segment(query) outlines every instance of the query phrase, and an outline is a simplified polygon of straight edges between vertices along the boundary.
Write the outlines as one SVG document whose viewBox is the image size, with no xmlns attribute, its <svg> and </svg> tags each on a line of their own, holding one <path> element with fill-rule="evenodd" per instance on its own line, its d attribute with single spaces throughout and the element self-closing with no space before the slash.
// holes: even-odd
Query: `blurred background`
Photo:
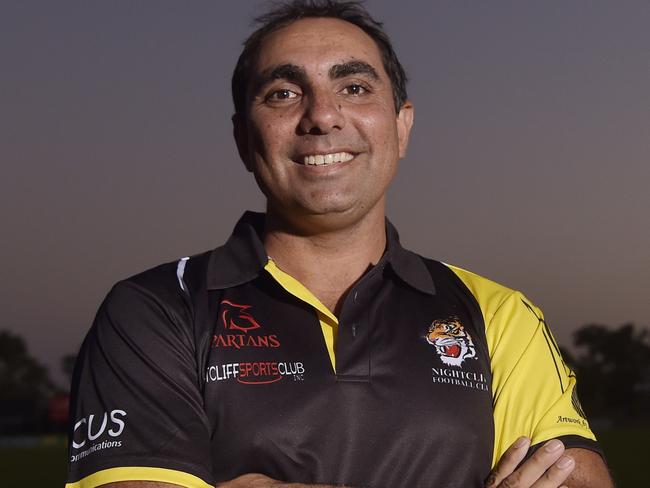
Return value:
<svg viewBox="0 0 650 488">
<path fill-rule="evenodd" d="M 641 468 L 650 438 L 650 218 L 650 2 L 643 0 L 514 2 L 371 0 L 366 3 L 372 14 L 383 22 L 410 77 L 409 94 L 417 110 L 411 146 L 389 195 L 389 215 L 406 246 L 427 256 L 464 267 L 526 293 L 542 310 L 578 377 L 580 397 L 620 487 L 647 486 L 650 478 Z M 265 202 L 239 160 L 231 135 L 230 76 L 253 17 L 265 2 L 143 0 L 102 2 L 29 0 L 3 0 L 0 4 L 0 208 L 2 271 L 0 342 L 0 462 L 5 486 L 62 486 L 66 469 L 65 431 L 70 374 L 76 353 L 100 303 L 114 282 L 155 265 L 213 248 L 224 241 L 244 209 L 262 210 Z"/>
</svg>

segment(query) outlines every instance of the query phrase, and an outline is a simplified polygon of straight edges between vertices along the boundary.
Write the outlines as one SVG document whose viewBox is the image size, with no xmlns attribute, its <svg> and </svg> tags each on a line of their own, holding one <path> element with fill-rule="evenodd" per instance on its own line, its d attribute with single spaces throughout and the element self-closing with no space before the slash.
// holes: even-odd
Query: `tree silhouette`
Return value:
<svg viewBox="0 0 650 488">
<path fill-rule="evenodd" d="M 607 417 L 616 421 L 632 420 L 644 416 L 650 415 L 650 391 L 646 388 L 650 378 L 650 333 L 645 329 L 639 329 L 629 323 L 614 329 L 596 324 L 585 325 L 574 333 L 574 344 L 578 352 L 574 358 L 566 352 L 565 360 L 572 365 L 578 379 L 578 394 L 587 412 L 594 417 Z"/>
<path fill-rule="evenodd" d="M 19 336 L 3 329 L 0 333 L 0 433 L 30 431 L 41 428 L 48 399 L 54 390 L 54 386 L 48 374 L 47 369 L 30 356 L 24 340 Z"/>
</svg>

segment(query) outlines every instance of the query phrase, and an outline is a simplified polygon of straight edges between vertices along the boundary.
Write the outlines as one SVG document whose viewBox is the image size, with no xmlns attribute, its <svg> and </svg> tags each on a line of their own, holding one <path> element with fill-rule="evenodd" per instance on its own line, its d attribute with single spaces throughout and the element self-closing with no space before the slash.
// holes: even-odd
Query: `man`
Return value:
<svg viewBox="0 0 650 488">
<path fill-rule="evenodd" d="M 517 486 L 558 487 L 567 479 L 568 486 L 612 486 L 574 393 L 575 378 L 562 361 L 539 311 L 520 294 L 465 271 L 417 256 L 401 247 L 395 229 L 385 220 L 385 193 L 406 150 L 413 119 L 413 107 L 406 97 L 404 73 L 383 31 L 357 3 L 297 2 L 272 11 L 248 40 L 233 75 L 234 131 L 240 156 L 268 199 L 266 215 L 245 214 L 227 243 L 214 251 L 158 267 L 117 284 L 107 297 L 82 348 L 75 374 L 70 457 L 70 487 L 217 486 L 229 487 L 310 486 L 314 484 L 385 487 L 414 486 L 484 486 Z M 521 467 L 532 441 L 535 451 Z"/>
</svg>

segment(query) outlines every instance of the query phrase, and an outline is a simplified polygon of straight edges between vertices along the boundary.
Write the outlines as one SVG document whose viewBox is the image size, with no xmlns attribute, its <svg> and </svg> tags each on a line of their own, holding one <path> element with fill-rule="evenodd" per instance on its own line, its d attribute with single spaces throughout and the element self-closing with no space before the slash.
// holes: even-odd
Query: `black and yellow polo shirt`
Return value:
<svg viewBox="0 0 650 488">
<path fill-rule="evenodd" d="M 401 247 L 395 230 L 388 222 L 386 255 L 348 292 L 338 318 L 310 292 L 267 257 L 260 238 L 264 215 L 246 213 L 225 245 L 214 251 L 154 268 L 117 284 L 107 296 L 82 347 L 73 380 L 68 487 L 90 487 L 121 480 L 162 481 L 195 488 L 206 488 L 252 471 L 290 482 L 341 484 L 359 487 L 480 487 L 496 459 L 520 435 L 531 436 L 534 444 L 560 437 L 568 446 L 598 449 L 575 395 L 575 377 L 565 364 L 539 310 L 520 294 L 469 272 L 419 256 Z"/>
</svg>

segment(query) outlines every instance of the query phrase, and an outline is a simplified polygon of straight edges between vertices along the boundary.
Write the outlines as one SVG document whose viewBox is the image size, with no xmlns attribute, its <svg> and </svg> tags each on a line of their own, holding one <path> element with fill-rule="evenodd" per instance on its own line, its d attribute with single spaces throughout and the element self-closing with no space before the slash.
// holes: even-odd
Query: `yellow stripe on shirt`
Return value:
<svg viewBox="0 0 650 488">
<path fill-rule="evenodd" d="M 187 488 L 215 488 L 198 477 L 184 472 L 164 468 L 146 467 L 134 466 L 136 467 L 120 467 L 105 469 L 94 473 L 76 482 L 66 484 L 65 488 L 94 488 L 109 483 L 127 481 L 141 481 L 162 482 L 176 485 Z"/>
</svg>

